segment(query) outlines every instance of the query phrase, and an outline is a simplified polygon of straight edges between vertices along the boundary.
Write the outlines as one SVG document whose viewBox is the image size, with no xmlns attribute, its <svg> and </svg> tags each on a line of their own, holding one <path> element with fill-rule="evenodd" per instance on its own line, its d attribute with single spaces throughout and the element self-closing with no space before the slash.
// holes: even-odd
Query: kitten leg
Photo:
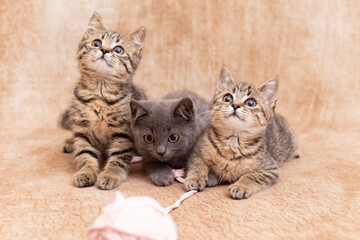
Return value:
<svg viewBox="0 0 360 240">
<path fill-rule="evenodd" d="M 198 157 L 195 157 L 195 158 L 191 160 L 189 167 L 189 171 L 185 180 L 184 185 L 186 191 L 194 190 L 201 191 L 206 187 L 206 182 L 208 179 L 208 174 L 209 176 L 210 169 L 202 159 Z"/>
<path fill-rule="evenodd" d="M 171 185 L 174 181 L 174 175 L 173 175 L 171 167 L 167 164 L 162 162 L 148 162 L 143 164 L 143 166 L 149 177 L 152 183 L 158 186 L 166 186 Z"/>
<path fill-rule="evenodd" d="M 109 157 L 103 171 L 99 176 L 99 178 L 97 182 L 97 186 L 101 189 L 106 190 L 110 190 L 117 187 L 120 183 L 126 179 L 129 170 L 129 166 L 132 156 L 134 156 L 136 152 L 132 138 L 128 135 L 124 133 L 113 133 L 113 141 L 108 151 Z"/>
<path fill-rule="evenodd" d="M 74 150 L 75 160 L 77 164 L 78 172 L 76 172 L 73 179 L 75 186 L 80 187 L 88 187 L 94 185 L 97 177 L 98 165 L 98 160 L 101 153 L 96 149 L 92 145 L 89 139 L 85 134 L 81 133 L 75 133 L 74 144 L 73 143 Z"/>
<path fill-rule="evenodd" d="M 72 138 L 70 138 L 66 140 L 64 145 L 63 148 L 63 152 L 66 153 L 72 153 L 74 150 L 74 146 L 73 148 L 74 143 L 74 139 Z"/>
<path fill-rule="evenodd" d="M 211 170 L 208 175 L 208 179 L 206 181 L 206 187 L 213 187 L 219 184 L 221 182 L 218 179 L 218 178 Z"/>
<path fill-rule="evenodd" d="M 239 180 L 231 185 L 228 189 L 229 196 L 234 199 L 245 199 L 249 197 L 253 194 L 262 190 L 276 183 L 278 179 L 279 175 L 279 171 L 276 166 L 272 166 L 267 168 L 261 169 L 257 171 L 242 175 Z"/>
</svg>

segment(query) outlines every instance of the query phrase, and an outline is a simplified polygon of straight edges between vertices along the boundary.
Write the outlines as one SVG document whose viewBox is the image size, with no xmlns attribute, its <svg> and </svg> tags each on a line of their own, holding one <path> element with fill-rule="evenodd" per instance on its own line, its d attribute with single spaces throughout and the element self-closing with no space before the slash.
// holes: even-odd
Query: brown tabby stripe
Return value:
<svg viewBox="0 0 360 240">
<path fill-rule="evenodd" d="M 123 79 L 119 77 L 121 76 L 114 75 L 110 75 L 113 77 L 119 79 Z"/>
<path fill-rule="evenodd" d="M 90 139 L 84 134 L 79 132 L 75 132 L 74 137 L 77 138 L 81 138 L 85 140 L 91 145 L 92 145 Z"/>
<path fill-rule="evenodd" d="M 117 156 L 117 159 L 121 160 L 127 163 L 131 163 L 130 162 L 132 158 L 132 155 L 120 155 L 122 156 Z"/>
<path fill-rule="evenodd" d="M 260 118 L 257 113 L 258 112 L 253 111 L 255 112 L 253 112 L 256 117 L 257 118 L 259 123 L 262 125 L 264 124 L 261 124 L 261 122 Z"/>
<path fill-rule="evenodd" d="M 131 66 L 135 71 L 135 67 L 133 63 L 133 62 L 128 53 L 125 54 L 127 55 L 129 61 L 130 61 Z"/>
<path fill-rule="evenodd" d="M 125 68 L 127 73 L 130 74 L 132 73 L 130 72 L 127 65 L 125 64 L 127 63 L 125 63 L 120 59 L 121 62 Z"/>
<path fill-rule="evenodd" d="M 84 67 L 83 69 L 87 71 L 96 73 L 96 71 L 95 70 Z"/>
<path fill-rule="evenodd" d="M 249 86 L 247 90 L 247 96 L 248 96 L 252 93 L 251 88 L 251 86 Z"/>
<path fill-rule="evenodd" d="M 117 167 L 125 170 L 128 171 L 128 164 L 126 164 L 122 162 L 117 161 L 113 161 L 109 163 L 115 167 Z"/>
<path fill-rule="evenodd" d="M 251 157 L 258 154 L 259 153 L 260 153 L 263 148 L 263 145 L 260 145 L 257 149 L 253 151 L 253 152 L 246 155 L 244 154 L 239 150 L 242 156 L 242 157 L 247 158 Z"/>
<path fill-rule="evenodd" d="M 125 98 L 126 97 L 128 96 L 126 95 L 122 95 L 122 96 L 114 100 L 108 100 L 104 98 L 105 103 L 108 105 L 110 105 L 110 106 L 115 104 L 119 102 Z"/>
<path fill-rule="evenodd" d="M 245 143 L 249 146 L 253 146 L 260 142 L 261 138 L 262 139 L 264 138 L 261 136 L 256 138 L 255 138 L 248 141 Z"/>
<path fill-rule="evenodd" d="M 269 122 L 269 120 L 266 115 L 262 107 L 261 109 L 263 114 L 267 122 L 268 120 Z"/>
<path fill-rule="evenodd" d="M 213 146 L 217 151 L 217 152 L 221 157 L 226 158 L 218 147 L 214 141 L 211 136 L 211 132 L 213 131 L 209 131 L 208 136 L 209 139 Z"/>
<path fill-rule="evenodd" d="M 95 98 L 85 99 L 80 96 L 79 95 L 79 94 L 75 88 L 74 94 L 77 99 L 78 100 L 83 103 L 85 104 L 90 102 L 94 100 L 95 100 Z"/>
<path fill-rule="evenodd" d="M 122 138 L 129 139 L 127 140 L 133 141 L 133 138 L 130 136 L 124 133 L 115 133 L 111 136 L 114 138 Z"/>
<path fill-rule="evenodd" d="M 74 120 L 74 124 L 78 126 L 87 127 L 89 126 L 89 121 L 87 120 L 82 120 L 79 122 L 75 122 Z"/>
<path fill-rule="evenodd" d="M 77 157 L 83 154 L 88 154 L 97 159 L 98 159 L 98 156 L 93 152 L 89 150 L 83 150 L 81 151 L 74 156 Z"/>
<path fill-rule="evenodd" d="M 126 153 L 130 152 L 134 152 L 137 151 L 133 148 L 132 147 L 125 149 L 121 151 L 117 151 L 110 154 L 112 156 L 120 155 Z"/>
<path fill-rule="evenodd" d="M 122 126 L 127 123 L 127 120 L 124 120 L 120 121 L 116 124 L 109 123 L 108 126 L 113 127 L 118 127 Z"/>
</svg>

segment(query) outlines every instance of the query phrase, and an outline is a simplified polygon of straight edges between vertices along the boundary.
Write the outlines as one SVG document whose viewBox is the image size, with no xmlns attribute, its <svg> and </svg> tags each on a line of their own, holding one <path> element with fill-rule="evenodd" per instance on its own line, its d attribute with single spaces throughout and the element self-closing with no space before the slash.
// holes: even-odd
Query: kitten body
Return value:
<svg viewBox="0 0 360 240">
<path fill-rule="evenodd" d="M 182 91 L 169 94 L 163 99 L 158 100 L 136 101 L 131 101 L 132 117 L 131 126 L 138 152 L 143 156 L 143 166 L 150 179 L 155 185 L 162 186 L 166 186 L 172 183 L 174 178 L 171 169 L 176 169 L 185 167 L 192 150 L 197 139 L 203 132 L 209 124 L 209 105 L 205 100 L 190 92 Z"/>
<path fill-rule="evenodd" d="M 129 162 L 135 153 L 135 149 L 130 128 L 130 112 L 129 101 L 134 95 L 140 98 L 144 96 L 132 85 L 131 78 L 141 59 L 142 46 L 145 35 L 145 28 L 141 28 L 126 38 L 117 33 L 106 30 L 99 15 L 95 12 L 89 22 L 88 28 L 79 45 L 78 60 L 81 77 L 74 90 L 74 97 L 68 115 L 68 126 L 73 131 L 74 137 L 67 141 L 67 146 L 73 151 L 78 170 L 74 177 L 74 184 L 78 187 L 85 187 L 92 186 L 96 182 L 98 187 L 102 189 L 111 189 L 117 187 L 127 176 Z M 98 171 L 103 165 L 103 170 L 98 177 Z"/>
<path fill-rule="evenodd" d="M 248 83 L 235 83 L 228 69 L 224 66 L 219 77 L 218 89 L 214 97 L 210 115 L 211 123 L 197 143 L 189 161 L 189 171 L 184 185 L 186 190 L 202 190 L 207 186 L 214 186 L 222 182 L 232 183 L 228 190 L 230 197 L 236 199 L 243 199 L 277 182 L 279 175 L 279 166 L 290 159 L 299 157 L 295 143 L 295 139 L 286 122 L 282 117 L 274 112 L 278 89 L 278 81 L 276 77 L 270 80 L 258 88 Z"/>
</svg>

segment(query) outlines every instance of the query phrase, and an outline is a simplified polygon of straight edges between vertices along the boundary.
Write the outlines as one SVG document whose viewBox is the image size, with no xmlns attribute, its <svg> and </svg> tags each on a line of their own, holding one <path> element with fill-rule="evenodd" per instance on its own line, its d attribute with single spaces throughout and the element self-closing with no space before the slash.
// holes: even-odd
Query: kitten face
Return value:
<svg viewBox="0 0 360 240">
<path fill-rule="evenodd" d="M 182 156 L 188 152 L 193 147 L 195 130 L 194 109 L 192 101 L 188 98 L 183 98 L 183 99 L 136 101 L 132 100 L 130 103 L 132 113 L 131 115 L 132 121 L 131 119 L 132 130 L 139 153 L 146 157 L 148 156 L 159 161 L 166 162 L 171 160 L 172 158 Z"/>
<path fill-rule="evenodd" d="M 224 67 L 221 72 L 219 78 L 218 89 L 214 97 L 214 99 L 211 114 L 211 119 L 212 125 L 235 131 L 245 131 L 249 128 L 254 129 L 265 129 L 272 119 L 273 117 L 273 108 L 274 108 L 277 95 L 277 78 L 272 79 L 259 88 L 255 88 L 253 85 L 246 83 L 236 83 L 228 69 Z"/>
<path fill-rule="evenodd" d="M 91 75 L 94 72 L 107 75 L 114 75 L 121 78 L 125 78 L 133 73 L 137 66 L 141 58 L 142 47 L 145 36 L 145 28 L 141 28 L 126 38 L 117 33 L 106 30 L 103 24 L 101 17 L 96 13 L 94 13 L 90 20 L 86 33 L 84 35 L 82 40 L 79 45 L 78 58 L 80 71 L 85 72 Z"/>
</svg>

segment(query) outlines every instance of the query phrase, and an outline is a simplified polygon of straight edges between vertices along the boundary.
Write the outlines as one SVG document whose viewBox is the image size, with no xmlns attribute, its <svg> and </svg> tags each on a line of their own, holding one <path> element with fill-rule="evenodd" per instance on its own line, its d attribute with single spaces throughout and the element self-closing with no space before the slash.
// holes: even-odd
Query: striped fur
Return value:
<svg viewBox="0 0 360 240">
<path fill-rule="evenodd" d="M 265 188 L 276 183 L 279 177 L 279 165 L 297 156 L 294 137 L 283 118 L 273 112 L 277 96 L 277 89 L 278 81 L 275 77 L 258 88 L 246 83 L 235 83 L 232 76 L 225 66 L 221 72 L 217 91 L 213 99 L 210 115 L 211 123 L 206 132 L 197 143 L 188 167 L 188 174 L 184 185 L 186 190 L 202 190 L 207 186 L 213 186 L 221 182 L 232 182 L 228 190 L 230 197 L 236 199 L 244 199 Z M 248 105 L 250 100 L 257 103 L 253 106 Z M 230 96 L 231 101 L 227 102 L 227 96 Z"/>
<path fill-rule="evenodd" d="M 145 28 L 141 28 L 127 38 L 123 38 L 120 34 L 106 30 L 99 15 L 95 12 L 90 20 L 88 28 L 79 45 L 78 58 L 81 77 L 75 88 L 72 104 L 66 116 L 66 123 L 73 132 L 73 139 L 68 139 L 63 150 L 67 152 L 73 151 L 78 170 L 74 177 L 74 184 L 78 187 L 87 187 L 95 184 L 102 189 L 112 189 L 116 187 L 126 178 L 130 160 L 135 153 L 135 149 L 129 124 L 130 112 L 129 102 L 132 97 L 141 98 L 146 97 L 132 85 L 131 78 L 141 58 L 142 46 L 145 35 Z M 98 177 L 98 170 L 103 166 L 103 170 Z M 96 40 L 101 42 L 101 46 L 94 44 Z M 122 51 L 117 54 L 116 49 L 120 47 Z"/>
</svg>

